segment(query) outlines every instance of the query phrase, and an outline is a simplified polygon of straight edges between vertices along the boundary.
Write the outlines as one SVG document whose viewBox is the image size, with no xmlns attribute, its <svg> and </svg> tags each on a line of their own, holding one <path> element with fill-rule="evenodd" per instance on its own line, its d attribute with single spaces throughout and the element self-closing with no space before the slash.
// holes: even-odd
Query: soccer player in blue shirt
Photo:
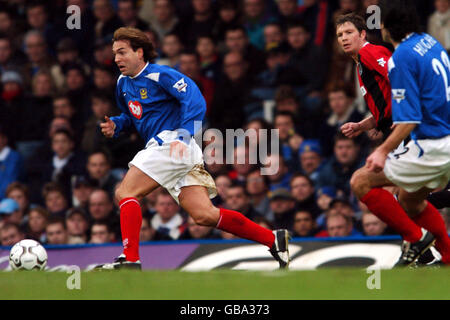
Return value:
<svg viewBox="0 0 450 320">
<path fill-rule="evenodd" d="M 206 103 L 196 84 L 186 76 L 169 67 L 153 64 L 152 60 L 156 57 L 152 44 L 143 32 L 134 28 L 118 28 L 113 35 L 113 53 L 121 74 L 117 82 L 116 95 L 117 104 L 122 112 L 120 116 L 105 119 L 101 126 L 103 134 L 107 137 L 115 137 L 121 132 L 133 126 L 147 142 L 146 148 L 138 153 L 129 164 L 129 170 L 114 194 L 119 202 L 122 239 L 124 248 L 123 252 L 114 262 L 97 266 L 101 269 L 118 269 L 123 268 L 142 269 L 139 254 L 139 235 L 142 219 L 139 201 L 159 186 L 166 188 L 172 196 L 194 220 L 199 225 L 215 227 L 243 238 L 255 241 L 268 246 L 271 254 L 279 263 L 281 268 L 287 267 L 289 262 L 288 243 L 288 231 L 283 229 L 272 231 L 262 227 L 235 211 L 214 207 L 209 198 L 216 196 L 216 188 L 212 178 L 203 166 L 203 155 L 193 136 L 198 129 L 195 122 L 202 122 L 206 109 Z"/>
<path fill-rule="evenodd" d="M 407 266 L 419 257 L 429 246 L 429 232 L 436 237 L 436 247 L 442 256 L 442 263 L 450 264 L 450 239 L 447 234 L 443 219 L 435 207 L 425 200 L 432 190 L 444 187 L 450 178 L 450 60 L 445 50 L 439 42 L 429 35 L 418 31 L 419 20 L 414 7 L 409 1 L 390 1 L 383 10 L 383 38 L 393 44 L 396 50 L 388 63 L 389 78 L 392 89 L 392 111 L 395 128 L 386 140 L 367 159 L 367 167 L 374 172 L 383 172 L 389 181 L 400 187 L 398 199 L 401 205 L 417 224 L 426 230 L 419 241 L 412 243 L 404 242 L 401 258 Z M 392 152 L 408 135 L 412 140 L 400 151 Z"/>
</svg>

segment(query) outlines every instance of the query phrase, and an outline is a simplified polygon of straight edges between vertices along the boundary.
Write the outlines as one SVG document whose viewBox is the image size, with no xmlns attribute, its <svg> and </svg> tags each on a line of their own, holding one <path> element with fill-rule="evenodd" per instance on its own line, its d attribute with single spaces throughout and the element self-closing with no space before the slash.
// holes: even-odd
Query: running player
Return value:
<svg viewBox="0 0 450 320">
<path fill-rule="evenodd" d="M 129 164 L 129 170 L 115 193 L 120 209 L 121 229 L 124 251 L 114 262 L 98 266 L 99 269 L 141 268 L 139 253 L 139 235 L 142 219 L 139 200 L 161 185 L 166 189 L 197 224 L 215 227 L 243 238 L 255 241 L 267 246 L 270 252 L 279 263 L 281 268 L 287 267 L 289 262 L 288 241 L 288 230 L 271 231 L 262 227 L 235 211 L 214 207 L 210 200 L 216 193 L 215 183 L 209 173 L 204 170 L 202 151 L 193 138 L 195 129 L 194 122 L 203 120 L 206 108 L 205 101 L 198 88 L 191 79 L 171 68 L 151 63 L 156 56 L 152 44 L 143 32 L 137 29 L 127 27 L 116 30 L 113 37 L 113 53 L 121 74 L 117 82 L 116 97 L 118 105 L 122 112 L 120 116 L 111 118 L 105 117 L 105 122 L 101 124 L 101 130 L 106 137 L 114 137 L 131 126 L 135 126 L 140 135 L 147 141 L 146 148 L 138 153 Z"/>
<path fill-rule="evenodd" d="M 367 104 L 371 112 L 372 116 L 358 123 L 346 123 L 341 128 L 342 132 L 349 137 L 355 137 L 365 131 L 375 128 L 382 132 L 385 140 L 390 133 L 392 124 L 391 109 L 391 90 L 388 75 L 388 62 L 392 54 L 385 47 L 373 45 L 366 41 L 366 25 L 364 19 L 353 13 L 339 17 L 336 23 L 338 42 L 346 53 L 354 59 L 357 65 L 360 88 Z M 421 225 L 416 223 L 411 219 L 391 193 L 381 187 L 393 184 L 382 174 L 376 174 L 370 171 L 367 165 L 354 173 L 350 182 L 354 194 L 364 203 L 368 206 L 369 210 L 395 230 L 409 243 L 419 243 L 423 251 L 433 244 L 434 238 L 432 234 L 422 231 Z M 441 248 L 448 248 L 450 257 L 450 244 L 441 232 L 445 229 L 445 224 L 436 235 Z M 401 257 L 397 265 L 408 265 L 414 262 L 407 262 Z M 421 255 L 415 254 L 414 261 Z"/>
<path fill-rule="evenodd" d="M 367 168 L 374 172 L 384 172 L 385 176 L 396 185 L 400 187 L 399 202 L 417 224 L 428 230 L 436 236 L 436 247 L 441 254 L 443 263 L 450 264 L 450 239 L 447 234 L 443 220 L 438 211 L 426 199 L 432 190 L 444 187 L 450 179 L 450 87 L 448 81 L 450 77 L 450 60 L 446 51 L 439 42 L 428 34 L 419 32 L 419 20 L 415 7 L 408 1 L 391 1 L 383 10 L 383 38 L 393 44 L 396 49 L 388 63 L 389 77 L 392 89 L 392 106 L 395 129 L 384 142 L 367 159 Z M 413 261 L 423 247 L 417 243 L 406 242 L 403 251 L 403 260 L 407 262 Z M 408 136 L 412 139 L 400 150 L 393 151 Z"/>
</svg>

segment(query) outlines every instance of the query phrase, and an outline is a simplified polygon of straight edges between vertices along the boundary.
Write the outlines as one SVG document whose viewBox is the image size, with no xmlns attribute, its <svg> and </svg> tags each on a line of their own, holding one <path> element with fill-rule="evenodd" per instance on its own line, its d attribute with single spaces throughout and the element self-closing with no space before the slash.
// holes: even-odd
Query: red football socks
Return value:
<svg viewBox="0 0 450 320">
<path fill-rule="evenodd" d="M 127 261 L 135 262 L 135 261 L 139 260 L 139 240 L 140 232 L 142 221 L 142 214 L 140 205 L 139 201 L 135 198 L 125 198 L 120 201 L 119 205 L 120 211 L 120 221 L 123 245 L 124 249 L 123 253 L 125 254 Z"/>
<path fill-rule="evenodd" d="M 417 216 L 412 219 L 416 222 L 415 223 L 432 233 L 436 238 L 436 242 L 435 246 L 442 256 L 442 262 L 446 264 L 450 264 L 450 239 L 447 232 L 444 220 L 439 212 L 432 204 L 428 202 L 426 208 Z"/>
<path fill-rule="evenodd" d="M 221 230 L 231 233 L 242 238 L 258 242 L 271 248 L 274 242 L 275 237 L 271 230 L 269 230 L 259 225 L 247 218 L 242 214 L 238 212 L 231 210 L 220 208 L 220 217 L 216 227 Z"/>
<path fill-rule="evenodd" d="M 401 235 L 405 241 L 414 242 L 421 240 L 422 232 L 420 227 L 414 223 L 391 193 L 381 188 L 373 188 L 365 195 L 360 200 L 365 203 L 370 211 Z"/>
</svg>

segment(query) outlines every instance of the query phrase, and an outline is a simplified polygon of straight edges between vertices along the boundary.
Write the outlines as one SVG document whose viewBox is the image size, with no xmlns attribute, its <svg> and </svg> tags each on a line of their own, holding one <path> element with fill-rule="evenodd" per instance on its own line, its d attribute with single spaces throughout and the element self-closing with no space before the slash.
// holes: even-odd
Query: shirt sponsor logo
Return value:
<svg viewBox="0 0 450 320">
<path fill-rule="evenodd" d="M 381 58 L 377 60 L 378 64 L 382 67 L 384 68 L 384 67 L 386 63 L 387 62 L 383 59 L 385 58 Z"/>
<path fill-rule="evenodd" d="M 367 92 L 364 86 L 362 86 L 361 85 L 360 90 L 363 96 L 364 96 L 368 93 Z"/>
<path fill-rule="evenodd" d="M 392 98 L 398 103 L 405 99 L 405 94 L 406 90 L 404 89 L 392 89 L 392 93 L 393 97 Z"/>
<path fill-rule="evenodd" d="M 172 86 L 179 92 L 186 92 L 187 83 L 185 82 L 184 78 L 182 78 Z"/>
<path fill-rule="evenodd" d="M 143 109 L 141 104 L 137 101 L 129 101 L 128 104 L 129 109 L 132 115 L 138 119 L 141 119 L 143 113 Z"/>
</svg>

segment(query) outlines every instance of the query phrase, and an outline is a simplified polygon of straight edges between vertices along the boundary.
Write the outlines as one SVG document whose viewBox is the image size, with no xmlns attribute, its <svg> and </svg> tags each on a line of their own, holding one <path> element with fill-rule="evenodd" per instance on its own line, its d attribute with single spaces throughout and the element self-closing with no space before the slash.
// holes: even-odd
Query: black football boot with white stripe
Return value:
<svg viewBox="0 0 450 320">
<path fill-rule="evenodd" d="M 279 263 L 281 269 L 287 269 L 289 266 L 289 256 L 288 243 L 290 238 L 288 230 L 284 229 L 280 229 L 278 230 L 274 230 L 273 233 L 275 235 L 275 239 L 274 243 L 269 251 L 272 255 Z"/>
<path fill-rule="evenodd" d="M 407 241 L 403 241 L 402 246 L 402 252 L 400 257 L 398 261 L 393 267 L 408 267 L 413 266 L 418 258 L 426 252 L 427 252 L 430 247 L 434 245 L 435 241 L 435 237 L 431 233 L 426 230 L 422 228 L 422 237 L 419 241 L 412 243 Z"/>
<path fill-rule="evenodd" d="M 142 269 L 140 260 L 133 262 L 127 261 L 125 256 L 126 255 L 122 254 L 115 258 L 113 263 L 108 263 L 99 265 L 94 268 L 94 270 L 100 271 L 115 270 L 136 270 L 140 271 Z"/>
</svg>

